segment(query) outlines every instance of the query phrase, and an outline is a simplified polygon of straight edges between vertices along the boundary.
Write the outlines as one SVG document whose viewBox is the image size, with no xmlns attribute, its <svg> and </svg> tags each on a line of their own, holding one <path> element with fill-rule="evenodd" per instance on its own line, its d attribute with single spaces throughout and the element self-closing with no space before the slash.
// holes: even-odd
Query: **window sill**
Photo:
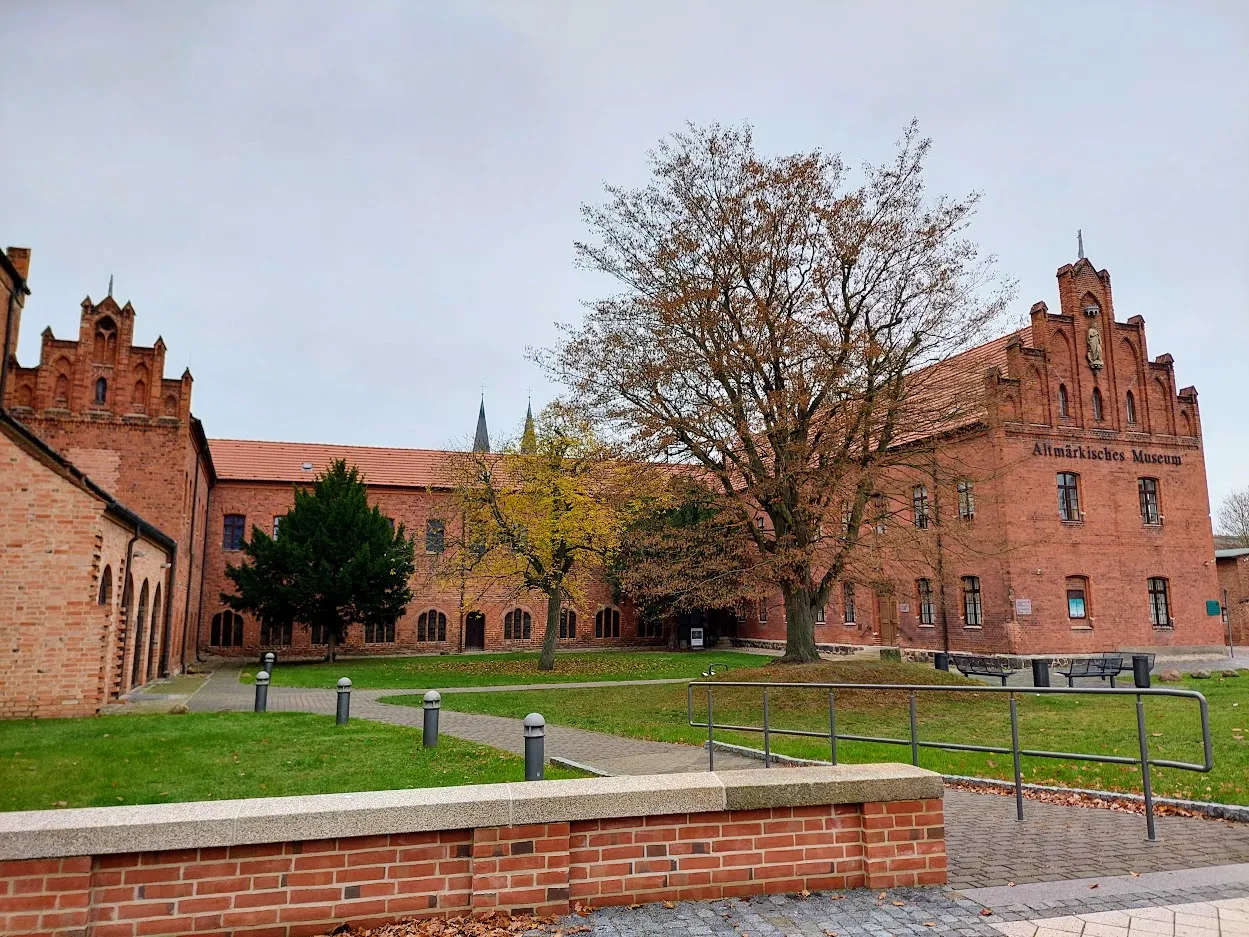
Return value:
<svg viewBox="0 0 1249 937">
<path fill-rule="evenodd" d="M 982 630 L 983 626 L 979 625 L 967 625 L 963 625 L 964 630 Z"/>
<path fill-rule="evenodd" d="M 1094 630 L 1092 625 L 1072 625 L 1070 630 L 1074 631 L 1078 631 L 1091 632 Z"/>
<path fill-rule="evenodd" d="M 935 630 L 936 625 L 932 624 L 919 624 L 918 627 L 925 630 Z"/>
<path fill-rule="evenodd" d="M 1142 522 L 1142 528 L 1148 530 L 1161 530 L 1164 525 L 1160 522 Z"/>
<path fill-rule="evenodd" d="M 1060 518 L 1061 524 L 1066 527 L 1082 527 L 1084 524 L 1083 520 L 1072 520 Z"/>
<path fill-rule="evenodd" d="M 1165 625 L 1152 625 L 1153 630 L 1158 631 L 1173 631 L 1175 626 L 1175 622 Z"/>
</svg>

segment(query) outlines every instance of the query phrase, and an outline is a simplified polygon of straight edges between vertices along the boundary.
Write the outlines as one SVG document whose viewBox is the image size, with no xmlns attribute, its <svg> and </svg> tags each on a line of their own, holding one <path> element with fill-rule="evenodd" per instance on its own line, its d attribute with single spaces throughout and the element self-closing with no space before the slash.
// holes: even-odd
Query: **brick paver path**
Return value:
<svg viewBox="0 0 1249 937">
<path fill-rule="evenodd" d="M 1249 861 L 1249 825 L 1170 816 L 1157 818 L 1159 842 L 1147 843 L 1142 815 L 1095 808 L 1072 807 L 1025 800 L 1025 822 L 1015 820 L 1013 797 L 946 790 L 945 807 L 951 886 L 978 887 L 1201 867 Z M 547 753 L 614 774 L 668 773 L 706 770 L 706 751 L 698 747 L 624 738 L 562 726 L 547 726 Z M 439 729 L 448 734 L 520 754 L 524 752 L 520 719 L 442 710 Z M 238 669 L 216 671 L 188 703 L 193 711 L 251 710 L 255 689 L 238 681 Z M 356 689 L 352 694 L 352 716 L 418 728 L 424 716 L 420 708 L 379 703 L 378 699 L 397 691 Z M 269 710 L 334 713 L 336 691 L 270 687 Z M 760 761 L 717 752 L 716 769 L 762 768 Z"/>
</svg>

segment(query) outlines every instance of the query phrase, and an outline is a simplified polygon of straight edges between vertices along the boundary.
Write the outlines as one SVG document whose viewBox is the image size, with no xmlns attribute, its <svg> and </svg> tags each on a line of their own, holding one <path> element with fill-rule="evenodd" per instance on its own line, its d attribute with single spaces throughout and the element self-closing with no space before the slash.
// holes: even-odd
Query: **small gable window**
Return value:
<svg viewBox="0 0 1249 937">
<path fill-rule="evenodd" d="M 95 384 L 95 394 L 94 399 L 96 404 L 102 404 L 106 402 L 107 396 L 107 380 L 103 377 L 99 377 Z"/>
<path fill-rule="evenodd" d="M 1126 421 L 1130 424 L 1136 424 L 1137 418 L 1135 400 L 1133 393 L 1129 390 L 1126 394 Z"/>
<path fill-rule="evenodd" d="M 1094 388 L 1092 395 L 1093 419 L 1099 422 L 1104 419 L 1103 412 L 1103 401 L 1100 389 Z"/>
<path fill-rule="evenodd" d="M 110 566 L 106 564 L 101 577 L 98 598 L 98 605 L 105 606 L 111 604 L 112 588 L 112 578 L 113 574 Z"/>
<path fill-rule="evenodd" d="M 1068 393 L 1065 385 L 1060 384 L 1058 389 L 1059 415 L 1062 418 L 1069 418 L 1070 414 L 1069 409 L 1069 402 Z"/>
</svg>

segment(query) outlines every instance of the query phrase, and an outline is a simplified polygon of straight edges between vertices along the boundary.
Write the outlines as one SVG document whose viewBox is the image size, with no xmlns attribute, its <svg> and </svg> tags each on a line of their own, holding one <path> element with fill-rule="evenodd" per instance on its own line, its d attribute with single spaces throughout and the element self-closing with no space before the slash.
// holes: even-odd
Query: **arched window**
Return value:
<svg viewBox="0 0 1249 937">
<path fill-rule="evenodd" d="M 1169 611 L 1169 604 L 1168 583 L 1165 578 L 1157 577 L 1148 578 L 1147 584 L 1150 607 L 1150 615 L 1151 625 L 1161 628 L 1170 627 L 1172 623 Z"/>
<path fill-rule="evenodd" d="M 421 613 L 418 617 L 417 630 L 417 642 L 440 642 L 446 640 L 446 615 L 434 608 Z"/>
<path fill-rule="evenodd" d="M 1091 614 L 1088 578 L 1081 576 L 1074 576 L 1066 578 L 1066 596 L 1069 620 L 1087 620 Z"/>
<path fill-rule="evenodd" d="M 279 623 L 271 623 L 262 621 L 260 631 L 260 641 L 262 645 L 273 646 L 291 646 L 293 627 L 291 622 Z"/>
<path fill-rule="evenodd" d="M 560 614 L 559 635 L 560 638 L 576 638 L 576 627 L 577 615 L 575 610 L 566 608 L 561 610 Z"/>
<path fill-rule="evenodd" d="M 157 631 L 161 613 L 161 591 L 159 583 L 154 593 L 151 610 L 148 643 L 148 659 L 146 677 L 146 683 L 154 679 L 157 660 Z"/>
<path fill-rule="evenodd" d="M 601 638 L 620 637 L 620 610 L 612 607 L 604 607 L 597 612 L 595 618 L 595 638 Z"/>
<path fill-rule="evenodd" d="M 914 487 L 912 492 L 913 512 L 913 521 L 915 526 L 920 529 L 927 529 L 930 523 L 929 506 L 929 496 L 927 486 L 920 485 Z"/>
<path fill-rule="evenodd" d="M 132 406 L 135 411 L 140 412 L 144 411 L 147 399 L 146 384 L 141 378 L 135 382 L 132 398 Z"/>
<path fill-rule="evenodd" d="M 1093 419 L 1099 422 L 1103 420 L 1103 401 L 1100 389 L 1094 387 L 1092 397 Z"/>
<path fill-rule="evenodd" d="M 243 643 L 243 636 L 244 620 L 242 615 L 231 610 L 224 610 L 214 615 L 211 621 L 210 638 L 210 645 L 216 647 L 241 647 Z"/>
<path fill-rule="evenodd" d="M 115 350 L 117 334 L 115 322 L 109 317 L 105 316 L 98 320 L 94 336 L 93 347 L 93 359 L 98 362 L 103 362 L 109 360 Z"/>
<path fill-rule="evenodd" d="M 102 404 L 106 402 L 107 396 L 107 380 L 103 377 L 99 377 L 95 384 L 95 395 L 94 399 L 96 404 Z"/>
<path fill-rule="evenodd" d="M 101 576 L 99 587 L 98 600 L 98 604 L 102 606 L 110 605 L 112 593 L 112 571 L 110 565 L 106 565 Z"/>
<path fill-rule="evenodd" d="M 1078 485 L 1078 475 L 1074 473 L 1064 472 L 1057 474 L 1057 486 L 1059 513 L 1061 520 L 1069 522 L 1076 522 L 1081 520 Z"/>
<path fill-rule="evenodd" d="M 144 645 L 144 627 L 146 618 L 149 589 L 148 581 L 146 579 L 142 585 L 136 614 L 134 618 L 134 649 L 132 662 L 131 685 L 137 685 L 142 671 L 142 661 Z"/>
<path fill-rule="evenodd" d="M 1069 409 L 1069 401 L 1067 389 L 1064 384 L 1060 384 L 1058 389 L 1059 415 L 1062 418 L 1067 418 L 1070 416 Z"/>
<path fill-rule="evenodd" d="M 1126 420 L 1128 424 L 1136 424 L 1137 418 L 1135 399 L 1133 393 L 1129 390 L 1126 394 L 1125 402 Z"/>
<path fill-rule="evenodd" d="M 531 636 L 531 617 L 529 612 L 516 608 L 506 613 L 504 617 L 504 640 L 528 640 Z"/>
</svg>

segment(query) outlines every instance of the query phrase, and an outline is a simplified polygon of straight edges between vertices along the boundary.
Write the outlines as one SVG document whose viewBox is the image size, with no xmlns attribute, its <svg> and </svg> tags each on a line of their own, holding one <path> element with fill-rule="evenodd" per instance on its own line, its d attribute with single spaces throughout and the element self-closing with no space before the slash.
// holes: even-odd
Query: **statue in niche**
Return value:
<svg viewBox="0 0 1249 937">
<path fill-rule="evenodd" d="M 1089 326 L 1087 337 L 1087 356 L 1091 369 L 1098 370 L 1104 366 L 1100 333 L 1096 325 Z"/>
</svg>

